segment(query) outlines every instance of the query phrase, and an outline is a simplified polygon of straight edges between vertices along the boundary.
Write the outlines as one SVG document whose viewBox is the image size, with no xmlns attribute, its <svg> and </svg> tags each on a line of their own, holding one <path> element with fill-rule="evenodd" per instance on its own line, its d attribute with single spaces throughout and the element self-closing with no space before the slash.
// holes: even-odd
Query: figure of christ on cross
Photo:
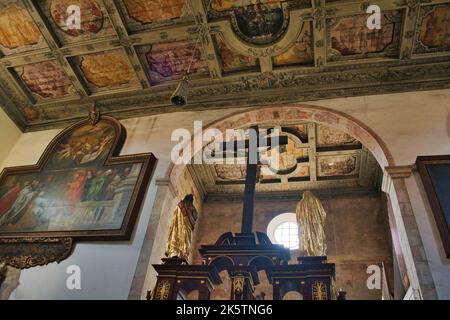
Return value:
<svg viewBox="0 0 450 320">
<path fill-rule="evenodd" d="M 277 131 L 272 128 L 264 131 L 260 132 L 258 126 L 251 126 L 248 131 L 248 139 L 242 140 L 235 140 L 223 142 L 219 152 L 227 156 L 227 152 L 232 151 L 233 158 L 240 154 L 246 154 L 246 174 L 243 209 L 241 229 L 241 233 L 252 233 L 254 210 L 254 198 L 258 172 L 258 166 L 263 165 L 268 165 L 265 163 L 261 163 L 261 153 L 266 152 L 277 147 L 287 145 L 288 143 L 288 137 L 279 135 Z"/>
</svg>

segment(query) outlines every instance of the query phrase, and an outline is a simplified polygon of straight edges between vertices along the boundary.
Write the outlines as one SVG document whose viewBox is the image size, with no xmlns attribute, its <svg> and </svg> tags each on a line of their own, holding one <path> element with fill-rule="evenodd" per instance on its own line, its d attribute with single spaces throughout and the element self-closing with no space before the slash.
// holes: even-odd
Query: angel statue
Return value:
<svg viewBox="0 0 450 320">
<path fill-rule="evenodd" d="M 302 256 L 326 256 L 325 232 L 324 229 L 325 225 L 326 213 L 319 199 L 313 195 L 313 193 L 309 191 L 304 191 L 302 198 L 297 205 L 296 210 L 297 221 L 299 229 L 299 235 L 300 251 Z"/>
<path fill-rule="evenodd" d="M 170 227 L 168 241 L 166 251 L 166 257 L 170 258 L 175 257 L 183 258 L 187 260 L 189 256 L 190 246 L 191 248 L 192 235 L 198 215 L 197 211 L 194 206 L 193 201 L 194 200 L 193 195 L 187 195 L 178 205 L 175 211 L 172 223 Z"/>
</svg>

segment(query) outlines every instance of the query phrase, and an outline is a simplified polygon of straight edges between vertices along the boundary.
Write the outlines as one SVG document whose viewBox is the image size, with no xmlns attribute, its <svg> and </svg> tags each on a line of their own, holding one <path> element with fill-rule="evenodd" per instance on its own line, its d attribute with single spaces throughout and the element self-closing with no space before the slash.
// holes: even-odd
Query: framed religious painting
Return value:
<svg viewBox="0 0 450 320">
<path fill-rule="evenodd" d="M 156 158 L 151 154 L 119 155 L 126 136 L 125 130 L 118 121 L 110 117 L 97 115 L 68 127 L 55 137 L 46 149 L 36 165 L 8 168 L 4 169 L 0 176 L 0 240 L 7 238 L 18 238 L 43 237 L 58 238 L 65 237 L 77 240 L 126 240 L 130 238 L 156 164 Z"/>
<path fill-rule="evenodd" d="M 442 241 L 446 256 L 450 259 L 450 155 L 446 155 L 442 156 L 421 156 L 417 158 L 416 164 L 429 200 L 437 225 Z"/>
</svg>

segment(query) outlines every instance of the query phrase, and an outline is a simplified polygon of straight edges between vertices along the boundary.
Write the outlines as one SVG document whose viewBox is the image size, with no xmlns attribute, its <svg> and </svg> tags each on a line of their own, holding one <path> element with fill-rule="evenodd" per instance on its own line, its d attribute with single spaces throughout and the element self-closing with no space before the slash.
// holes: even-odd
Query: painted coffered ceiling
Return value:
<svg viewBox="0 0 450 320">
<path fill-rule="evenodd" d="M 280 130 L 280 134 L 288 137 L 288 144 L 262 154 L 261 159 L 262 164 L 269 156 L 273 156 L 280 161 L 276 166 L 261 165 L 258 174 L 258 183 L 256 188 L 258 192 L 294 191 L 298 190 L 315 189 L 355 188 L 376 189 L 379 185 L 381 178 L 381 170 L 374 158 L 360 142 L 347 134 L 327 126 L 313 123 L 302 123 L 276 127 L 261 127 L 260 130 L 264 130 L 276 128 Z M 242 194 L 244 189 L 246 174 L 245 155 L 240 154 L 236 156 L 233 151 L 232 160 L 235 164 L 224 164 L 227 162 L 213 161 L 208 164 L 196 164 L 188 165 L 188 170 L 197 185 L 197 189 L 204 195 L 229 193 Z"/>
<path fill-rule="evenodd" d="M 450 88 L 450 0 L 373 0 L 370 5 L 379 5 L 382 11 L 381 29 L 370 30 L 366 25 L 368 1 L 340 1 L 310 0 L 275 1 L 271 0 L 5 0 L 0 2 L 0 104 L 22 130 L 35 130 L 61 126 L 85 116 L 93 102 L 101 112 L 121 118 L 187 110 L 197 110 L 264 105 L 275 103 L 308 101 L 336 97 L 443 88 Z M 170 105 L 170 95 L 192 61 L 189 102 L 184 108 Z M 81 24 L 79 29 L 69 29 L 66 24 L 69 15 L 66 8 L 75 4 L 81 9 Z"/>
</svg>

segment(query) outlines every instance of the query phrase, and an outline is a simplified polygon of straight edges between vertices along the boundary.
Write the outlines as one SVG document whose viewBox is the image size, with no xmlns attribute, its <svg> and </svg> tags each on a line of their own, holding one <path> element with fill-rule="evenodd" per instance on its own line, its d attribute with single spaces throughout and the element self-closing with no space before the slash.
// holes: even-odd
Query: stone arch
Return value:
<svg viewBox="0 0 450 320">
<path fill-rule="evenodd" d="M 242 112 L 237 112 L 213 122 L 203 127 L 201 132 L 194 132 L 191 138 L 183 147 L 186 150 L 191 150 L 191 155 L 197 153 L 192 142 L 196 139 L 202 142 L 203 148 L 208 142 L 202 141 L 202 132 L 208 129 L 213 128 L 218 130 L 224 135 L 226 129 L 234 129 L 243 128 L 253 125 L 284 125 L 292 123 L 297 123 L 301 121 L 312 122 L 329 126 L 344 132 L 357 139 L 371 152 L 379 164 L 381 168 L 395 165 L 394 160 L 387 146 L 379 136 L 367 126 L 358 120 L 344 113 L 324 107 L 309 105 L 295 105 L 273 106 L 258 108 L 252 108 Z M 177 165 L 171 164 L 166 175 L 170 180 L 175 188 L 178 180 L 186 165 L 182 164 Z"/>
<path fill-rule="evenodd" d="M 411 205 L 404 182 L 406 176 L 403 172 L 404 167 L 395 167 L 395 162 L 389 149 L 382 139 L 371 129 L 365 124 L 351 116 L 342 112 L 323 107 L 303 104 L 295 104 L 291 105 L 272 106 L 253 108 L 234 113 L 204 126 L 201 131 L 193 133 L 190 141 L 186 142 L 182 149 L 191 151 L 193 157 L 196 151 L 192 142 L 198 139 L 204 147 L 208 142 L 203 142 L 202 133 L 205 129 L 214 128 L 224 134 L 227 129 L 235 129 L 244 128 L 254 125 L 285 125 L 301 122 L 313 122 L 326 125 L 344 132 L 357 139 L 371 152 L 384 172 L 383 183 L 383 190 L 388 196 L 392 214 L 389 218 L 391 231 L 400 240 L 401 254 L 404 258 L 407 266 L 406 270 L 415 299 L 432 299 L 436 297 L 435 287 L 431 274 L 428 263 L 421 253 L 424 249 L 415 220 L 410 218 L 413 214 Z M 178 182 L 186 168 L 186 164 L 175 165 L 171 164 L 167 171 L 163 186 L 157 186 L 166 193 L 170 190 L 172 194 L 171 201 L 172 205 L 180 200 L 182 196 L 177 189 Z M 154 216 L 160 216 L 163 212 L 158 208 Z"/>
</svg>

